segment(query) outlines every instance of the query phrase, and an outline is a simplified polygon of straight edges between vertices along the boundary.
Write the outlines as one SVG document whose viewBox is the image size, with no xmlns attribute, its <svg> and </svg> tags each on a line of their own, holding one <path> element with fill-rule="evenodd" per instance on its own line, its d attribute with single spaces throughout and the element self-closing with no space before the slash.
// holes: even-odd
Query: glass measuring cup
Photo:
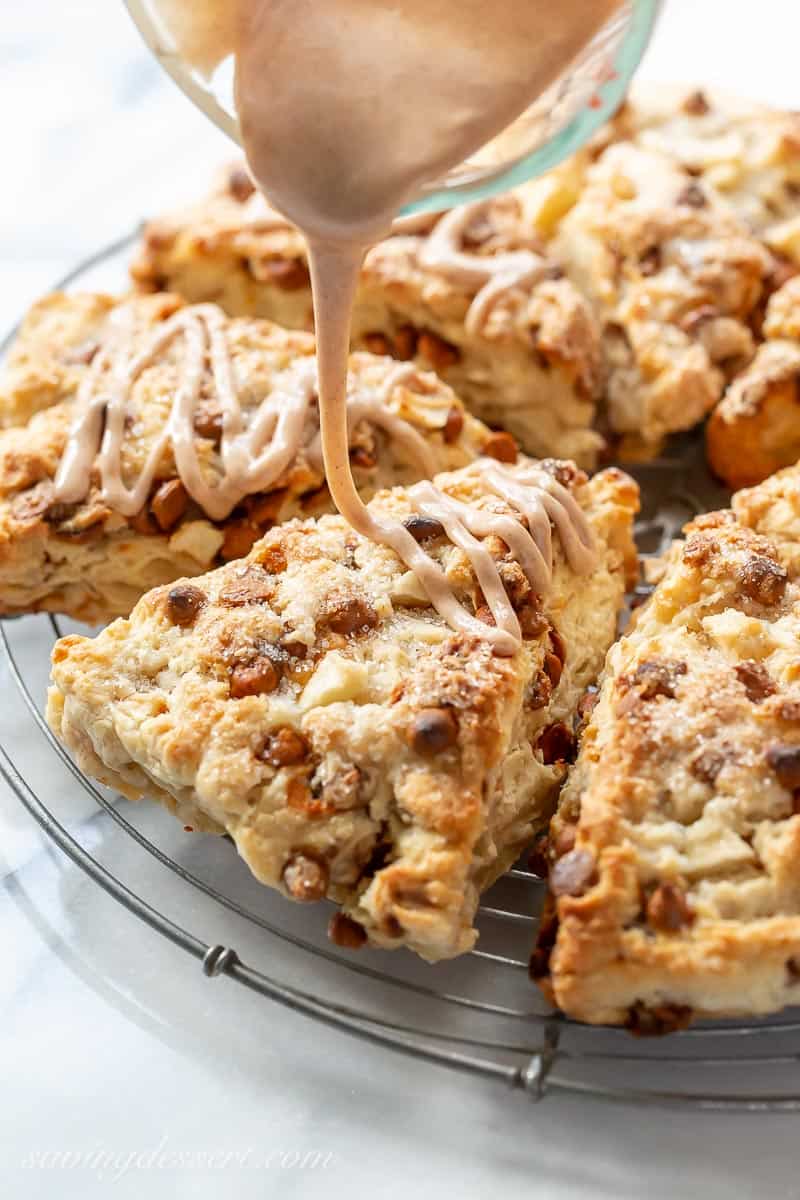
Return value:
<svg viewBox="0 0 800 1200">
<path fill-rule="evenodd" d="M 430 181 L 403 210 L 402 215 L 442 210 L 502 192 L 545 172 L 585 143 L 619 106 L 652 34 L 663 0 L 626 0 L 560 76 L 505 131 L 441 179 Z M 155 0 L 124 0 L 147 45 L 174 80 L 204 113 L 236 142 L 241 143 L 233 98 L 234 63 L 230 55 L 206 76 L 186 63 L 159 16 Z"/>
</svg>

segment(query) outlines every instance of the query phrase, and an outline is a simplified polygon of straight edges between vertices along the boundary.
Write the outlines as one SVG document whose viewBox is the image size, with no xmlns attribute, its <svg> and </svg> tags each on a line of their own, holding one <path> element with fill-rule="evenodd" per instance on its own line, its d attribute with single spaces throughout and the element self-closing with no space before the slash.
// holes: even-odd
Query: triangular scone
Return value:
<svg viewBox="0 0 800 1200">
<path fill-rule="evenodd" d="M 763 323 L 764 341 L 747 367 L 734 379 L 713 411 L 706 428 L 707 457 L 712 470 L 732 488 L 755 485 L 773 473 L 796 462 L 800 456 L 800 280 L 800 276 L 791 279 L 770 297 Z"/>
<path fill-rule="evenodd" d="M 577 287 L 592 300 L 601 323 L 608 370 L 606 401 L 610 428 L 641 444 L 644 452 L 654 453 L 665 434 L 695 426 L 720 398 L 727 376 L 748 361 L 755 349 L 750 326 L 772 265 L 772 258 L 715 190 L 663 155 L 628 142 L 612 144 L 587 172 L 580 198 L 562 222 L 551 249 Z"/>
<path fill-rule="evenodd" d="M 0 614 L 46 610 L 97 623 L 126 613 L 148 588 L 244 555 L 260 535 L 278 521 L 333 511 L 319 456 L 308 452 L 319 430 L 315 400 L 309 409 L 300 452 L 269 489 L 248 497 L 223 520 L 212 520 L 187 494 L 177 474 L 172 446 L 162 455 L 147 504 L 134 516 L 123 516 L 105 501 L 95 465 L 90 491 L 83 502 L 65 505 L 54 494 L 53 483 L 74 415 L 79 384 L 123 320 L 132 320 L 132 351 L 141 351 L 173 313 L 186 311 L 177 296 L 147 296 L 116 302 L 107 296 L 57 295 L 38 304 L 24 326 L 0 389 L 0 408 L 21 416 L 29 408 L 40 408 L 27 425 L 0 431 Z M 380 426 L 361 418 L 351 428 L 351 464 L 362 495 L 368 497 L 381 488 L 415 482 L 424 474 L 464 466 L 483 453 L 511 460 L 517 454 L 511 436 L 492 432 L 467 413 L 451 389 L 431 373 L 407 369 L 389 359 L 358 352 L 350 360 L 349 395 L 362 400 L 377 400 L 425 442 L 433 464 L 430 472 Z M 247 419 L 268 395 L 286 369 L 313 359 L 314 341 L 309 334 L 287 332 L 264 320 L 224 320 L 240 403 Z M 129 398 L 122 457 L 127 482 L 134 482 L 155 439 L 161 434 L 184 374 L 186 344 L 180 336 L 161 349 L 136 382 Z M 220 409 L 208 366 L 195 416 L 195 444 L 202 469 L 210 480 L 219 474 Z"/>
<path fill-rule="evenodd" d="M 143 596 L 128 620 L 117 620 L 94 639 L 66 636 L 55 647 L 47 720 L 85 771 L 131 797 L 152 796 L 174 810 L 183 824 L 229 833 L 257 878 L 297 899 L 334 898 L 344 911 L 333 924 L 333 938 L 390 947 L 406 945 L 431 960 L 460 954 L 473 944 L 477 894 L 507 867 L 549 814 L 573 744 L 573 720 L 580 695 L 601 668 L 636 559 L 631 530 L 639 495 L 635 483 L 615 469 L 589 480 L 568 463 L 543 464 L 569 489 L 588 517 L 597 544 L 597 563 L 590 576 L 574 574 L 555 535 L 554 587 L 542 602 L 501 541 L 486 540 L 519 615 L 525 639 L 513 657 L 496 657 L 487 639 L 453 633 L 429 605 L 418 583 L 391 551 L 355 535 L 338 515 L 276 527 L 255 546 L 246 560 Z M 463 553 L 434 533 L 424 547 L 442 565 L 464 605 L 480 614 L 483 598 Z M 438 486 L 469 504 L 522 518 L 484 488 L 479 471 L 469 468 L 437 478 Z M 374 498 L 371 507 L 403 519 L 413 510 L 407 492 L 397 489 Z"/>
<path fill-rule="evenodd" d="M 353 313 L 353 346 L 417 362 L 424 369 L 433 369 L 452 385 L 476 417 L 510 431 L 529 453 L 575 459 L 581 466 L 592 467 L 604 441 L 591 427 L 602 376 L 598 327 L 590 307 L 545 252 L 534 225 L 541 203 L 524 188 L 473 207 L 474 213 L 459 238 L 457 252 L 480 263 L 499 255 L 534 252 L 542 264 L 533 281 L 516 286 L 496 298 L 476 322 L 470 321 L 470 307 L 481 287 L 467 277 L 458 282 L 422 260 L 421 249 L 437 218 L 421 221 L 376 245 L 366 257 Z M 132 274 L 141 290 L 171 289 L 193 301 L 212 299 L 231 314 L 264 316 L 292 329 L 312 328 L 312 303 L 305 242 L 297 230 L 271 215 L 241 166 L 233 166 L 204 201 L 149 223 Z M 559 197 L 548 197 L 543 206 L 559 212 Z M 560 211 L 573 200 L 562 197 Z"/>
<path fill-rule="evenodd" d="M 610 653 L 600 692 L 549 838 L 551 900 L 531 969 L 566 1014 L 591 1023 L 625 1023 L 638 1032 L 666 1032 L 698 1015 L 765 1014 L 800 1000 L 800 469 L 795 467 L 734 498 L 732 510 L 697 517 L 671 552 L 664 577 L 626 635 Z"/>
</svg>

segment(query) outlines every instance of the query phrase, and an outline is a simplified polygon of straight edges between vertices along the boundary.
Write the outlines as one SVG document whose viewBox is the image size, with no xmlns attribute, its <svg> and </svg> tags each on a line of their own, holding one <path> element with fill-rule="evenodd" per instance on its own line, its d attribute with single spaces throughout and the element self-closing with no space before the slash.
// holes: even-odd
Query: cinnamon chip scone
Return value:
<svg viewBox="0 0 800 1200">
<path fill-rule="evenodd" d="M 636 558 L 630 530 L 639 495 L 635 483 L 615 469 L 589 480 L 571 464 L 551 461 L 541 465 L 573 495 L 590 523 L 597 553 L 593 572 L 579 577 L 568 564 L 559 535 L 553 534 L 553 589 L 542 601 L 503 542 L 492 534 L 482 543 L 497 564 L 524 636 L 511 657 L 498 657 L 485 637 L 453 632 L 391 550 L 358 536 L 337 514 L 276 527 L 254 546 L 247 558 L 201 577 L 154 590 L 94 639 L 66 636 L 54 648 L 48 720 L 84 770 L 130 797 L 157 798 L 192 828 L 229 833 L 256 878 L 296 900 L 333 899 L 342 908 L 331 924 L 331 936 L 342 945 L 407 946 L 431 961 L 469 950 L 479 892 L 503 871 L 549 814 L 573 747 L 573 720 L 580 695 L 602 665 Z M 398 488 L 372 499 L 371 512 L 400 519 L 442 569 L 461 602 L 482 620 L 482 592 L 466 557 L 428 517 L 419 517 L 409 491 Z M 521 513 L 490 492 L 479 469 L 469 467 L 436 479 L 443 492 L 477 510 L 523 520 Z M 515 479 L 523 466 L 506 468 Z"/>
<path fill-rule="evenodd" d="M 666 1032 L 699 1015 L 765 1014 L 800 1000 L 800 615 L 800 467 L 794 467 L 733 498 L 733 510 L 699 516 L 670 554 L 662 582 L 637 616 L 632 629 L 610 652 L 598 699 L 548 838 L 550 905 L 545 913 L 531 971 L 566 1014 L 590 1023 L 623 1023 L 640 1033 Z"/>
<path fill-rule="evenodd" d="M 633 141 L 645 150 L 659 152 L 689 171 L 692 176 L 716 191 L 755 234 L 777 253 L 800 263 L 800 113 L 780 110 L 713 89 L 645 84 L 634 86 L 631 97 L 604 134 L 609 140 L 621 137 Z"/>
<path fill-rule="evenodd" d="M 714 410 L 706 428 L 707 457 L 712 470 L 732 488 L 750 486 L 800 459 L 800 276 L 791 279 L 770 297 L 763 325 L 764 342 L 760 345 L 751 363 L 735 378 Z"/>
<path fill-rule="evenodd" d="M 0 612 L 7 615 L 46 609 L 95 623 L 126 613 L 148 588 L 244 555 L 267 528 L 284 519 L 334 511 L 322 470 L 316 401 L 312 395 L 296 455 L 265 490 L 256 488 L 226 515 L 212 519 L 189 493 L 179 477 L 173 445 L 167 443 L 154 465 L 152 483 L 138 511 L 125 515 L 103 489 L 97 454 L 87 495 L 72 504 L 63 502 L 53 485 L 78 408 L 77 395 L 90 370 L 97 370 L 96 389 L 113 388 L 111 365 L 101 360 L 125 326 L 129 356 L 146 351 L 178 316 L 206 311 L 185 308 L 176 296 L 148 296 L 117 302 L 108 297 L 59 295 L 38 304 L 23 330 L 0 388 L 0 408 L 19 415 L 38 408 L 27 425 L 0 431 Z M 350 362 L 351 464 L 362 495 L 465 465 L 483 453 L 512 461 L 517 451 L 510 435 L 493 433 L 465 411 L 453 392 L 432 373 L 359 352 Z M 263 320 L 227 320 L 215 309 L 227 344 L 239 402 L 246 422 L 291 372 L 313 371 L 314 340 L 305 333 L 289 333 Z M 120 460 L 122 476 L 133 485 L 167 423 L 187 373 L 186 331 L 158 347 L 139 373 L 127 399 Z M 206 365 L 194 411 L 194 448 L 202 477 L 213 482 L 221 473 L 221 414 L 212 370 Z"/>
<path fill-rule="evenodd" d="M 544 250 L 534 227 L 555 219 L 559 199 L 524 189 L 441 217 L 418 218 L 398 223 L 396 235 L 375 246 L 366 257 L 353 315 L 353 345 L 433 369 L 453 386 L 476 417 L 510 431 L 530 454 L 569 456 L 585 466 L 593 465 L 603 440 L 591 427 L 602 379 L 599 333 L 592 310 Z M 193 301 L 213 300 L 231 314 L 264 316 L 292 329 L 311 329 L 313 316 L 305 243 L 299 233 L 265 204 L 240 166 L 227 170 L 210 197 L 199 204 L 149 223 L 132 272 L 140 290 L 170 289 Z M 486 271 L 502 268 L 486 288 Z"/>
<path fill-rule="evenodd" d="M 575 284 L 594 304 L 602 324 L 608 371 L 606 394 L 607 418 L 611 428 L 652 455 L 666 434 L 695 426 L 720 398 L 726 379 L 751 358 L 755 348 L 751 327 L 773 263 L 768 253 L 714 190 L 662 154 L 627 141 L 611 145 L 588 170 L 580 197 L 561 223 L 551 248 Z"/>
</svg>

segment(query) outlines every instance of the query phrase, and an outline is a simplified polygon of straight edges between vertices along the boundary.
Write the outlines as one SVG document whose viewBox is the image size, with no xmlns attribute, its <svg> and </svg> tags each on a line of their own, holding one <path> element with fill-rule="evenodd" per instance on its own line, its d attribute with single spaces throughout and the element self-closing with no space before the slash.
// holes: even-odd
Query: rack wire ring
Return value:
<svg viewBox="0 0 800 1200">
<path fill-rule="evenodd" d="M 400 973 L 395 975 L 318 946 L 241 905 L 177 862 L 138 830 L 69 759 L 48 730 L 12 644 L 15 628 L 41 619 L 33 617 L 0 622 L 0 638 L 10 673 L 57 766 L 68 769 L 95 803 L 147 854 L 154 870 L 168 869 L 183 885 L 202 894 L 280 943 L 333 966 L 367 988 L 387 987 L 402 997 L 415 997 L 455 1015 L 508 1022 L 523 1028 L 523 1040 L 465 1032 L 454 1022 L 443 1029 L 389 1019 L 386 1014 L 368 1012 L 366 992 L 362 1008 L 325 999 L 243 962 L 235 949 L 194 935 L 181 920 L 158 909 L 118 878 L 67 829 L 54 810 L 36 794 L 7 747 L 0 747 L 0 774 L 47 835 L 82 871 L 141 921 L 199 961 L 205 978 L 224 976 L 303 1015 L 386 1048 L 397 1050 L 421 1060 L 500 1081 L 535 1101 L 554 1092 L 673 1107 L 748 1112 L 800 1111 L 795 1078 L 800 1059 L 800 1021 L 794 1019 L 695 1027 L 673 1036 L 665 1048 L 641 1048 L 618 1031 L 588 1030 L 548 1011 L 537 1011 L 523 971 L 534 918 L 530 894 L 523 896 L 524 908 L 482 904 L 481 919 L 513 942 L 520 935 L 522 949 L 498 953 L 478 948 L 468 956 L 468 965 L 486 981 L 486 971 L 505 972 L 518 983 L 523 1004 L 511 1005 L 439 987 L 418 982 L 399 957 Z M 698 439 L 684 438 L 670 449 L 670 459 L 644 466 L 637 472 L 647 491 L 661 476 L 674 481 L 670 497 L 686 508 L 687 500 L 710 508 L 721 502 L 704 470 Z M 681 1089 L 668 1084 L 670 1068 L 681 1071 L 735 1068 L 740 1065 L 751 1082 L 755 1071 L 773 1068 L 791 1072 L 787 1089 L 758 1091 Z M 123 270 L 122 257 L 137 240 L 137 230 L 86 259 L 54 286 L 61 291 L 84 281 L 94 270 L 106 268 Z M 506 878 L 530 891 L 537 884 L 533 873 L 517 868 Z M 632 1066 L 645 1069 L 645 1084 L 625 1083 L 620 1074 Z M 724 1048 L 743 1041 L 757 1053 L 732 1054 Z M 667 541 L 676 531 L 665 518 L 661 524 L 661 537 Z M 591 1074 L 597 1067 L 613 1074 L 611 1081 Z M 16 330 L 0 345 L 0 356 L 7 351 Z M 772 1049 L 777 1038 L 791 1040 L 786 1048 Z M 59 635 L 58 622 L 50 620 L 51 634 Z M 447 964 L 434 970 L 447 973 Z"/>
</svg>

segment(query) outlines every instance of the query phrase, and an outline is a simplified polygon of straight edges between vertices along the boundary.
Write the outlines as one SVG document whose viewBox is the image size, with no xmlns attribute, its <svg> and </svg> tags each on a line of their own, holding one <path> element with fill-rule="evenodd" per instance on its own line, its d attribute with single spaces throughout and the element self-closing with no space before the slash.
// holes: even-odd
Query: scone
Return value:
<svg viewBox="0 0 800 1200">
<path fill-rule="evenodd" d="M 751 358 L 755 348 L 751 325 L 773 264 L 770 256 L 716 192 L 664 155 L 627 141 L 612 144 L 588 170 L 580 197 L 560 224 L 551 249 L 577 287 L 592 300 L 602 325 L 608 373 L 605 401 L 610 428 L 627 439 L 627 453 L 654 454 L 666 434 L 695 426 L 720 398 L 726 379 Z"/>
<path fill-rule="evenodd" d="M 707 88 L 646 84 L 634 86 L 631 97 L 604 135 L 610 140 L 619 137 L 635 141 L 641 148 L 666 155 L 719 194 L 743 222 L 776 253 L 800 263 L 800 115 Z"/>
<path fill-rule="evenodd" d="M 770 297 L 763 325 L 764 340 L 747 368 L 733 380 L 713 412 L 706 428 L 707 457 L 711 469 L 732 488 L 751 486 L 800 459 L 800 277 L 793 277 Z"/>
<path fill-rule="evenodd" d="M 296 900 L 332 899 L 341 906 L 330 933 L 344 945 L 407 946 L 431 961 L 456 955 L 472 947 L 478 893 L 503 871 L 549 814 L 573 746 L 572 722 L 580 695 L 601 667 L 636 559 L 630 527 L 639 496 L 635 483 L 615 469 L 588 480 L 573 465 L 550 460 L 542 466 L 568 489 L 588 518 L 596 547 L 592 574 L 579 576 L 567 563 L 560 536 L 553 534 L 553 588 L 543 601 L 498 537 L 483 540 L 519 617 L 523 639 L 512 657 L 499 657 L 486 636 L 452 632 L 392 551 L 356 535 L 338 515 L 277 526 L 255 545 L 246 559 L 145 595 L 128 618 L 115 621 L 94 639 L 66 636 L 55 647 L 47 720 L 83 770 L 134 799 L 145 795 L 161 801 L 192 828 L 229 833 L 256 878 Z M 482 591 L 465 555 L 416 512 L 408 491 L 400 488 L 374 497 L 370 509 L 402 520 L 444 571 L 458 598 L 482 621 Z M 522 516 L 490 491 L 479 468 L 471 467 L 437 478 L 438 487 L 476 511 Z M 517 480 L 522 466 L 502 468 Z"/>
<path fill-rule="evenodd" d="M 663 579 L 625 637 L 611 650 L 599 694 L 549 836 L 549 904 L 531 970 L 564 1013 L 585 1022 L 625 1024 L 637 1033 L 657 1033 L 685 1025 L 694 1016 L 763 1015 L 800 1001 L 800 618 L 800 467 L 794 467 L 733 498 L 733 510 L 698 516 L 670 553 Z"/>
<path fill-rule="evenodd" d="M 173 296 L 151 296 L 116 302 L 106 296 L 58 296 L 38 304 L 24 328 L 0 390 L 0 408 L 19 416 L 38 408 L 27 425 L 0 431 L 0 611 L 5 615 L 47 610 L 95 623 L 126 614 L 148 588 L 244 555 L 263 532 L 278 521 L 334 510 L 321 467 L 316 400 L 311 396 L 297 453 L 267 488 L 256 488 L 228 513 L 209 514 L 182 482 L 171 441 L 158 457 L 150 487 L 138 511 L 125 513 L 102 485 L 98 450 L 85 498 L 70 504 L 60 499 L 53 485 L 76 415 L 80 385 L 100 363 L 95 388 L 112 387 L 110 366 L 101 360 L 125 325 L 128 354 L 145 353 L 178 316 L 198 313 Z M 349 401 L 362 413 L 351 418 L 351 464 L 362 495 L 468 464 L 482 453 L 512 460 L 517 453 L 510 435 L 493 433 L 466 412 L 452 391 L 433 374 L 365 353 L 356 353 L 350 363 Z M 216 309 L 246 422 L 290 371 L 314 371 L 314 339 L 308 334 L 287 332 L 263 320 L 226 318 Z M 133 484 L 166 426 L 187 376 L 188 338 L 180 336 L 159 347 L 138 377 L 127 399 L 120 461 L 125 480 Z M 212 369 L 204 365 L 189 438 L 205 480 L 217 480 L 221 472 L 221 414 Z"/>
<path fill-rule="evenodd" d="M 530 454 L 570 457 L 585 466 L 592 466 L 603 441 L 591 428 L 602 377 L 598 329 L 590 307 L 544 251 L 533 224 L 547 224 L 570 199 L 568 189 L 559 187 L 556 197 L 525 189 L 436 218 L 421 218 L 399 223 L 396 235 L 374 247 L 366 257 L 353 315 L 353 345 L 431 368 L 455 388 L 471 411 L 486 423 L 508 429 Z M 231 314 L 264 316 L 292 329 L 312 328 L 312 305 L 305 244 L 300 234 L 266 206 L 241 167 L 232 167 L 203 203 L 149 223 L 132 274 L 140 290 L 171 289 L 192 301 L 213 300 Z M 489 291 L 482 280 L 487 265 L 523 266 Z M 435 230 L 439 239 L 446 233 L 448 270 L 429 234 Z"/>
</svg>

